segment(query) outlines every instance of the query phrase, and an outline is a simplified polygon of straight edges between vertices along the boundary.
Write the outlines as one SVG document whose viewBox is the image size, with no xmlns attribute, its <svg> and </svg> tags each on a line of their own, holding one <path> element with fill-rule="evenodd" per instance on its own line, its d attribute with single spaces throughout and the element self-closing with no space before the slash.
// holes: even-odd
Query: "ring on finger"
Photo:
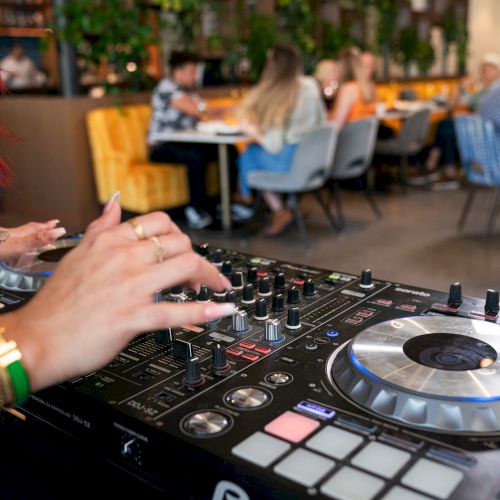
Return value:
<svg viewBox="0 0 500 500">
<path fill-rule="evenodd" d="M 164 262 L 164 258 L 166 254 L 166 247 L 162 246 L 159 240 L 156 236 L 151 236 L 149 239 L 153 242 L 156 248 L 155 249 L 155 255 L 158 263 Z"/>
<path fill-rule="evenodd" d="M 130 219 L 128 222 L 132 228 L 134 232 L 140 241 L 145 240 L 146 238 L 143 226 L 135 219 Z"/>
</svg>

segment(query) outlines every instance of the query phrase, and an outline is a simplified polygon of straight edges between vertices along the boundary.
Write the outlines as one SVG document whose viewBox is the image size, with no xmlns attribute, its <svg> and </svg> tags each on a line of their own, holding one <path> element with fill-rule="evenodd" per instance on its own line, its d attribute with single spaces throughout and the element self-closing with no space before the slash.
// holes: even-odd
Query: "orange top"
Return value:
<svg viewBox="0 0 500 500">
<path fill-rule="evenodd" d="M 359 83 L 355 82 L 358 92 L 358 96 L 351 109 L 348 116 L 347 121 L 349 123 L 353 121 L 360 120 L 367 117 L 375 115 L 375 101 L 373 102 L 367 103 L 364 101 Z"/>
</svg>

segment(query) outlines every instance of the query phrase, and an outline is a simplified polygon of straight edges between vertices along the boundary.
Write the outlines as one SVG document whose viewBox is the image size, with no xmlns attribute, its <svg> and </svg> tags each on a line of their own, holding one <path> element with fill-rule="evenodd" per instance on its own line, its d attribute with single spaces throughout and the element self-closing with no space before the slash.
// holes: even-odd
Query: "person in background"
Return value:
<svg viewBox="0 0 500 500">
<path fill-rule="evenodd" d="M 482 100 L 479 106 L 478 111 L 480 115 L 484 118 L 492 121 L 497 129 L 498 136 L 500 142 L 500 79 L 497 79 L 491 86 L 489 91 Z"/>
<path fill-rule="evenodd" d="M 338 56 L 338 62 L 340 66 L 341 82 L 340 88 L 337 94 L 334 108 L 329 114 L 329 119 L 336 124 L 339 130 L 343 128 L 347 123 L 367 117 L 375 114 L 376 96 L 374 83 L 370 79 L 362 62 L 361 53 L 358 48 L 352 47 L 341 50 Z"/>
<path fill-rule="evenodd" d="M 10 53 L 0 61 L 0 72 L 5 85 L 9 89 L 19 89 L 40 87 L 44 85 L 46 81 L 45 75 L 39 70 L 31 59 L 25 54 L 23 46 L 18 43 L 14 43 L 11 48 Z"/>
<path fill-rule="evenodd" d="M 339 86 L 340 74 L 338 65 L 333 59 L 322 59 L 317 65 L 314 72 L 314 77 L 317 81 L 327 110 L 332 109 L 336 94 Z"/>
<path fill-rule="evenodd" d="M 166 142 L 161 139 L 161 132 L 171 132 L 196 129 L 197 124 L 207 113 L 211 114 L 204 102 L 194 91 L 197 74 L 198 58 L 193 54 L 182 52 L 172 52 L 170 59 L 171 77 L 162 79 L 154 90 L 152 98 L 152 115 L 147 140 L 149 147 L 149 158 L 151 162 L 166 163 L 177 163 L 186 165 L 188 172 L 188 178 L 190 194 L 190 205 L 185 208 L 185 216 L 189 226 L 193 229 L 200 229 L 206 227 L 212 223 L 212 216 L 206 211 L 207 205 L 207 198 L 205 177 L 207 166 L 211 161 L 217 161 L 218 157 L 217 145 L 213 144 Z M 236 169 L 236 152 L 233 148 L 229 148 L 229 156 L 230 164 Z M 218 109 L 213 112 L 219 117 L 221 111 Z M 249 212 L 248 217 L 253 214 Z"/>
<path fill-rule="evenodd" d="M 360 54 L 361 62 L 363 66 L 366 76 L 370 82 L 374 82 L 374 76 L 376 69 L 376 58 L 374 54 L 367 51 L 365 51 Z"/>
<path fill-rule="evenodd" d="M 459 188 L 457 161 L 457 142 L 451 115 L 438 123 L 434 142 L 421 172 L 416 176 L 408 177 L 409 184 L 422 185 L 431 183 L 431 188 L 436 190 L 453 189 Z M 489 96 L 498 85 L 500 77 L 500 56 L 493 53 L 488 53 L 481 58 L 478 75 L 478 84 L 475 92 L 469 92 L 467 88 L 473 84 L 471 78 L 467 77 L 460 86 L 459 92 L 452 100 L 450 104 L 451 109 L 466 107 L 472 111 L 477 111 L 488 114 L 487 108 L 491 108 Z M 438 172 L 441 165 L 442 173 Z"/>
<path fill-rule="evenodd" d="M 312 77 L 301 76 L 302 60 L 300 52 L 294 45 L 280 44 L 268 51 L 267 60 L 258 84 L 250 91 L 242 104 L 240 112 L 240 125 L 242 130 L 253 139 L 254 143 L 249 146 L 240 157 L 240 188 L 243 201 L 251 202 L 251 193 L 247 181 L 249 173 L 254 170 L 264 170 L 276 172 L 286 172 L 290 169 L 298 143 L 306 133 L 325 122 L 325 110 L 317 84 Z M 279 235 L 293 220 L 293 212 L 285 206 L 280 196 L 275 193 L 265 192 L 264 197 L 272 212 L 272 223 L 263 233 L 269 236 Z"/>
</svg>

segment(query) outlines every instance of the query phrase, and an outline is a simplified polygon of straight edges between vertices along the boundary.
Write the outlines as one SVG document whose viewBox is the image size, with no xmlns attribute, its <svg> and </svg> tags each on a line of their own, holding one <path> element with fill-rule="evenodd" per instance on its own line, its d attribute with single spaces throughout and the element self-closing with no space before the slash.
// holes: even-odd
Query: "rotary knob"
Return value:
<svg viewBox="0 0 500 500">
<path fill-rule="evenodd" d="M 449 294 L 447 302 L 449 306 L 454 307 L 459 307 L 463 300 L 462 297 L 462 287 L 460 283 L 456 282 L 451 284 L 449 290 Z"/>
<path fill-rule="evenodd" d="M 182 285 L 178 285 L 172 288 L 171 287 L 170 294 L 173 298 L 174 297 L 181 295 L 183 292 L 183 287 Z"/>
<path fill-rule="evenodd" d="M 485 309 L 485 313 L 488 315 L 494 316 L 498 315 L 499 309 L 499 292 L 496 290 L 488 289 L 486 295 Z"/>
<path fill-rule="evenodd" d="M 200 365 L 198 357 L 194 356 L 186 360 L 185 374 L 184 381 L 187 385 L 192 386 L 198 386 L 203 383 L 203 379 L 201 373 Z"/>
<path fill-rule="evenodd" d="M 286 328 L 289 329 L 293 330 L 298 329 L 301 327 L 300 318 L 300 311 L 298 307 L 294 307 L 290 309 L 288 309 L 287 316 Z"/>
<path fill-rule="evenodd" d="M 210 247 L 208 243 L 205 242 L 200 244 L 196 247 L 196 252 L 200 255 L 205 257 L 206 256 L 208 255 L 210 251 Z"/>
<path fill-rule="evenodd" d="M 255 302 L 254 293 L 254 288 L 252 283 L 248 283 L 248 284 L 244 286 L 242 296 L 241 302 L 245 304 L 251 304 Z"/>
<path fill-rule="evenodd" d="M 243 276 L 242 272 L 236 272 L 231 275 L 231 285 L 233 289 L 242 289 L 243 287 Z"/>
<path fill-rule="evenodd" d="M 204 285 L 201 285 L 200 290 L 196 298 L 197 302 L 207 302 L 210 300 L 208 287 Z"/>
<path fill-rule="evenodd" d="M 267 320 L 269 316 L 268 316 L 266 300 L 262 298 L 256 302 L 254 317 L 257 320 Z"/>
<path fill-rule="evenodd" d="M 237 303 L 236 302 L 236 293 L 232 290 L 228 290 L 225 295 L 225 302 Z"/>
<path fill-rule="evenodd" d="M 247 271 L 247 282 L 251 283 L 255 283 L 256 282 L 258 277 L 257 275 L 258 271 L 257 267 L 250 267 Z"/>
<path fill-rule="evenodd" d="M 212 371 L 217 372 L 223 371 L 229 368 L 229 365 L 227 361 L 226 352 L 225 348 L 218 344 L 212 350 L 211 356 L 212 364 Z"/>
<path fill-rule="evenodd" d="M 283 339 L 281 332 L 281 327 L 280 323 L 278 319 L 268 319 L 265 323 L 265 332 L 264 337 L 266 341 L 271 342 L 277 342 Z"/>
<path fill-rule="evenodd" d="M 285 288 L 286 284 L 286 278 L 284 274 L 285 273 L 279 272 L 281 273 L 276 274 L 274 278 L 274 288 L 280 290 Z"/>
<path fill-rule="evenodd" d="M 280 294 L 274 294 L 272 298 L 272 302 L 271 309 L 274 312 L 280 312 L 284 311 L 285 307 L 285 302 L 283 294 L 279 293 Z"/>
<path fill-rule="evenodd" d="M 213 252 L 212 257 L 212 263 L 217 266 L 221 266 L 223 261 L 223 253 L 222 249 L 217 249 Z"/>
<path fill-rule="evenodd" d="M 241 333 L 249 331 L 249 324 L 247 312 L 244 310 L 236 310 L 232 317 L 232 330 L 236 333 Z"/>
<path fill-rule="evenodd" d="M 370 289 L 374 288 L 374 285 L 372 279 L 372 273 L 370 269 L 367 269 L 362 271 L 361 275 L 360 284 L 359 283 L 360 288 L 365 289 Z"/>
<path fill-rule="evenodd" d="M 305 279 L 303 286 L 303 296 L 307 297 L 311 297 L 315 295 L 315 285 L 314 281 L 310 278 L 306 280 Z"/>
<path fill-rule="evenodd" d="M 300 302 L 299 291 L 296 286 L 293 286 L 288 289 L 287 296 L 287 302 L 290 304 L 296 304 Z"/>
<path fill-rule="evenodd" d="M 261 296 L 268 296 L 272 294 L 271 290 L 269 277 L 266 276 L 259 279 L 258 286 L 258 294 Z"/>
<path fill-rule="evenodd" d="M 230 276 L 232 273 L 232 262 L 229 260 L 227 260 L 223 262 L 222 267 L 222 274 L 226 276 Z"/>
</svg>

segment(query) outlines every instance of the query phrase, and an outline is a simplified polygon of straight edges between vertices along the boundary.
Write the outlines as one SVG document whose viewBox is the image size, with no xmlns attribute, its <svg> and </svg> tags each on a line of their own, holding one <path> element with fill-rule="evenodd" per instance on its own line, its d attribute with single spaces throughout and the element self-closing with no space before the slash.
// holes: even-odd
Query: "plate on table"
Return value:
<svg viewBox="0 0 500 500">
<path fill-rule="evenodd" d="M 241 130 L 237 125 L 233 125 L 220 121 L 210 121 L 208 122 L 200 122 L 197 126 L 197 130 L 201 132 L 214 134 L 221 135 L 237 135 L 241 134 Z"/>
</svg>

